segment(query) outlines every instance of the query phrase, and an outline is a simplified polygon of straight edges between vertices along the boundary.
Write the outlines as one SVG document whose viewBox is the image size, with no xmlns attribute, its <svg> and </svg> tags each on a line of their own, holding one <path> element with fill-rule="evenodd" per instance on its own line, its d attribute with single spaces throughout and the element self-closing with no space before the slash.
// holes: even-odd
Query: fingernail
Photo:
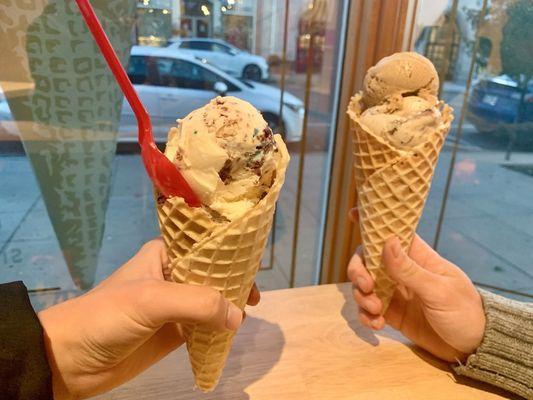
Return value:
<svg viewBox="0 0 533 400">
<path fill-rule="evenodd" d="M 392 241 L 391 248 L 392 253 L 395 258 L 399 258 L 402 252 L 402 249 L 401 244 L 398 238 L 395 237 Z"/>
<path fill-rule="evenodd" d="M 243 312 L 236 306 L 232 303 L 230 301 L 228 308 L 226 320 L 226 328 L 230 330 L 237 330 L 240 326 L 242 322 L 243 316 Z"/>
<path fill-rule="evenodd" d="M 378 320 L 376 318 L 375 320 L 371 320 L 370 323 L 371 327 L 376 330 L 380 328 L 380 325 Z"/>
</svg>

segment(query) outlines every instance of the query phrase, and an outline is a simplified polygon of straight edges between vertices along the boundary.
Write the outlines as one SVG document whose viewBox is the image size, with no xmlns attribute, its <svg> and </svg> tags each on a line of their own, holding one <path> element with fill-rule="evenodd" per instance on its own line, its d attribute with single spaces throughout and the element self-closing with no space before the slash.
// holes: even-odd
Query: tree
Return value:
<svg viewBox="0 0 533 400">
<path fill-rule="evenodd" d="M 533 24 L 533 3 L 529 0 L 520 0 L 515 3 L 508 6 L 507 11 L 507 22 L 503 28 L 503 36 L 501 44 L 501 50 L 502 72 L 516 81 L 520 83 L 527 83 L 533 75 L 533 31 L 531 27 Z"/>
<path fill-rule="evenodd" d="M 507 75 L 517 82 L 520 93 L 520 99 L 515 119 L 515 123 L 520 123 L 525 121 L 525 98 L 528 88 L 528 83 L 533 76 L 533 31 L 531 27 L 533 24 L 533 2 L 530 0 L 520 0 L 507 7 L 507 21 L 502 31 L 503 36 L 502 38 L 500 54 L 502 66 L 502 73 Z M 515 129 L 512 134 L 506 158 L 509 159 L 511 149 L 516 138 Z"/>
</svg>

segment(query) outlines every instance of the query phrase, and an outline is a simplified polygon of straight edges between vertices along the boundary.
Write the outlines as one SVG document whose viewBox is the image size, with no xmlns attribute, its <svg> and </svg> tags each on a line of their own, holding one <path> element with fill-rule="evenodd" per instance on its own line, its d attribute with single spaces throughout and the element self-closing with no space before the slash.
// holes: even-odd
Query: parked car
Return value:
<svg viewBox="0 0 533 400">
<path fill-rule="evenodd" d="M 142 47 L 134 46 L 132 50 L 128 70 L 128 75 L 147 110 L 151 117 L 155 139 L 159 142 L 165 142 L 169 128 L 176 124 L 176 119 L 184 117 L 190 112 L 204 105 L 215 96 L 228 94 L 250 102 L 259 110 L 274 132 L 282 134 L 287 142 L 298 142 L 301 138 L 304 110 L 302 101 L 288 92 L 283 93 L 283 120 L 279 120 L 281 93 L 279 89 L 260 83 L 232 77 L 205 61 L 198 60 L 194 56 L 166 48 Z M 0 92 L 0 140 L 18 140 L 19 133 L 14 122 L 8 102 Z M 125 99 L 122 109 L 118 141 L 123 142 L 135 142 L 137 138 L 137 123 L 132 110 Z"/>
<path fill-rule="evenodd" d="M 168 48 L 181 50 L 201 59 L 205 59 L 230 75 L 256 81 L 266 80 L 269 76 L 269 69 L 266 60 L 260 56 L 251 54 L 236 47 L 222 40 L 201 38 L 183 38 L 172 41 Z"/>
<path fill-rule="evenodd" d="M 127 72 L 135 88 L 152 119 L 156 140 L 165 141 L 169 127 L 175 125 L 175 120 L 206 104 L 210 99 L 218 95 L 231 95 L 249 102 L 260 111 L 274 132 L 281 133 L 287 141 L 300 141 L 304 111 L 302 100 L 287 92 L 283 95 L 283 119 L 280 124 L 279 118 L 281 91 L 277 88 L 256 82 L 236 79 L 206 62 L 202 62 L 193 56 L 174 49 L 139 46 L 133 46 Z M 128 103 L 124 100 L 121 122 L 120 135 L 121 140 L 136 141 L 135 117 Z"/>
<path fill-rule="evenodd" d="M 525 94 L 522 105 L 523 109 L 521 117 L 517 117 L 521 103 L 521 91 L 517 83 L 506 75 L 494 77 L 480 80 L 473 85 L 472 91 L 468 105 L 468 110 L 467 117 L 474 125 L 479 132 L 492 132 L 497 130 L 501 130 L 501 125 L 520 124 L 516 127 L 525 125 L 525 123 L 533 123 L 533 80 L 529 81 L 526 94 Z"/>
</svg>

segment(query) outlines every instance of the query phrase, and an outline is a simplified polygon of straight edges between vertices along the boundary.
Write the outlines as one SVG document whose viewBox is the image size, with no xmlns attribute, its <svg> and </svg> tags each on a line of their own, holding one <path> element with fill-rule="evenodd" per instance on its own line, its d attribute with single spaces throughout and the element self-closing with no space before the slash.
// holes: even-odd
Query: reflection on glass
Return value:
<svg viewBox="0 0 533 400">
<path fill-rule="evenodd" d="M 50 288 L 48 300 L 38 300 L 43 304 L 66 298 L 79 288 L 87 288 L 110 274 L 136 251 L 142 243 L 158 235 L 151 184 L 146 177 L 136 146 L 137 127 L 131 108 L 123 99 L 84 25 L 74 2 L 39 1 L 30 8 L 25 1 L 13 0 L 1 8 L 9 20 L 0 42 L 1 58 L 0 79 L 3 93 L 0 97 L 0 183 L 4 189 L 0 194 L 0 281 L 23 279 L 29 288 Z M 342 18 L 343 2 L 308 0 L 263 2 L 254 0 L 141 0 L 137 2 L 104 1 L 94 0 L 93 4 L 136 89 L 152 118 L 156 140 L 164 144 L 169 129 L 181 118 L 218 95 L 232 95 L 248 101 L 261 111 L 273 130 L 282 134 L 289 145 L 293 161 L 279 204 L 273 260 L 268 259 L 269 249 L 258 279 L 263 288 L 287 287 L 289 283 L 295 205 L 298 183 L 299 144 L 302 138 L 305 92 L 309 90 L 307 137 L 300 209 L 300 236 L 297 247 L 296 285 L 311 284 L 315 281 L 325 174 L 337 74 L 340 39 L 344 33 L 337 29 Z M 313 53 L 310 86 L 306 87 L 306 61 L 312 37 Z M 285 73 L 285 90 L 282 97 L 280 86 L 282 69 Z M 287 32 L 284 23 L 286 13 L 288 17 Z M 285 36 L 288 50 L 283 54 Z"/>
<path fill-rule="evenodd" d="M 533 63 L 530 55 L 533 32 L 528 28 L 533 22 L 533 6 L 529 0 L 503 1 L 464 1 L 436 2 L 430 6 L 422 3 L 418 22 L 419 30 L 416 49 L 432 59 L 438 67 L 442 83 L 442 95 L 455 109 L 456 119 L 444 150 L 420 229 L 421 234 L 431 242 L 438 238 L 438 250 L 462 267 L 472 278 L 480 284 L 526 295 L 533 296 L 533 270 L 530 262 L 533 239 L 533 168 Z M 448 193 L 443 197 L 447 185 L 448 167 L 456 151 Z M 436 224 L 443 206 L 442 223 Z"/>
<path fill-rule="evenodd" d="M 177 118 L 182 118 L 195 109 L 201 107 L 216 95 L 231 95 L 249 102 L 262 112 L 264 117 L 272 128 L 283 133 L 287 141 L 298 141 L 301 135 L 303 112 L 303 102 L 287 91 L 284 95 L 283 121 L 279 127 L 279 113 L 281 93 L 276 87 L 245 79 L 236 79 L 215 66 L 221 63 L 212 63 L 198 57 L 196 50 L 191 52 L 176 50 L 173 45 L 165 49 L 137 46 L 132 49 L 128 73 L 142 101 L 152 118 L 156 139 L 161 142 L 165 142 L 168 129 L 174 125 Z M 121 126 L 121 137 L 134 141 L 136 137 L 136 122 L 133 112 L 125 100 L 124 102 Z M 210 40 L 201 42 L 211 44 Z"/>
<path fill-rule="evenodd" d="M 172 27 L 171 15 L 172 0 L 154 0 L 150 1 L 144 0 L 138 3 L 137 8 L 137 42 L 142 45 L 159 46 L 165 46 L 169 37 L 171 37 Z"/>
<path fill-rule="evenodd" d="M 97 49 L 90 40 L 75 3 L 49 2 L 31 19 L 23 18 L 27 12 L 24 2 L 15 2 L 7 11 L 19 25 L 12 30 L 18 34 L 2 38 L 13 44 L 12 51 L 22 55 L 17 63 L 5 67 L 12 70 L 10 81 L 31 83 L 33 88 L 23 94 L 12 96 L 8 90 L 5 95 L 17 129 L 36 177 L 46 209 L 73 281 L 80 288 L 89 288 L 94 281 L 97 261 L 102 239 L 110 185 L 111 165 L 113 159 L 122 97 Z M 131 45 L 129 33 L 132 28 L 134 7 L 119 1 L 98 2 L 98 9 L 122 60 L 126 60 Z M 29 217 L 41 199 L 39 195 L 29 208 L 21 207 L 26 213 L 21 223 L 31 224 Z M 33 250 L 22 240 L 18 245 L 27 256 Z M 17 239 L 16 234 L 8 245 L 15 246 Z"/>
</svg>

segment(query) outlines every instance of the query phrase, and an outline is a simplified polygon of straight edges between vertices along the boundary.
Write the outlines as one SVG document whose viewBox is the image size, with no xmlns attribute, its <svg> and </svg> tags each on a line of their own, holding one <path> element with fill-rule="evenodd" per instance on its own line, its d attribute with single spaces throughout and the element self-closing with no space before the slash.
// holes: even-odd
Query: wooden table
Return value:
<svg viewBox="0 0 533 400">
<path fill-rule="evenodd" d="M 389 328 L 375 335 L 356 321 L 356 308 L 351 296 L 349 283 L 264 292 L 259 306 L 248 309 L 248 318 L 236 338 L 220 383 L 214 392 L 205 394 L 193 389 L 193 380 L 185 349 L 178 350 L 129 383 L 98 399 L 173 399 L 290 400 L 294 399 L 333 400 L 348 399 L 355 400 L 370 399 L 421 400 L 496 399 L 509 398 L 507 393 L 468 379 L 457 381 L 447 364 L 416 348 L 398 333 Z"/>
</svg>

